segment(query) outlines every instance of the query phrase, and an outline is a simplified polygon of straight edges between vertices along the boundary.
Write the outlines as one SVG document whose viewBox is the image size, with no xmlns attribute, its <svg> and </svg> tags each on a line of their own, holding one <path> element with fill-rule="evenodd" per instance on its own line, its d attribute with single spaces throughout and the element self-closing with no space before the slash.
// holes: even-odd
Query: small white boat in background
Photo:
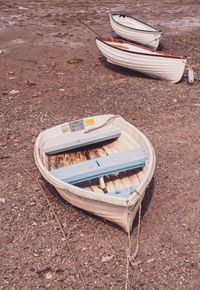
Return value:
<svg viewBox="0 0 200 290">
<path fill-rule="evenodd" d="M 111 26 L 115 33 L 121 37 L 127 40 L 132 41 L 150 48 L 155 50 L 158 48 L 162 33 L 162 31 L 133 17 L 127 15 L 114 13 L 110 13 L 109 15 L 110 21 Z"/>
<path fill-rule="evenodd" d="M 184 72 L 187 59 L 186 57 L 179 57 L 168 54 L 163 52 L 157 51 L 152 50 L 120 39 L 116 39 L 105 37 L 97 37 L 96 42 L 97 46 L 103 55 L 106 57 L 107 61 L 116 65 L 137 71 L 156 78 L 168 80 L 174 83 L 180 82 Z"/>
<path fill-rule="evenodd" d="M 41 132 L 37 138 L 34 150 L 34 156 L 36 164 L 43 177 L 56 188 L 60 195 L 67 201 L 73 205 L 115 223 L 121 227 L 127 232 L 131 230 L 133 221 L 144 196 L 145 191 L 151 180 L 154 174 L 155 166 L 155 155 L 152 145 L 142 132 L 119 116 L 107 115 L 91 117 L 62 124 Z"/>
</svg>

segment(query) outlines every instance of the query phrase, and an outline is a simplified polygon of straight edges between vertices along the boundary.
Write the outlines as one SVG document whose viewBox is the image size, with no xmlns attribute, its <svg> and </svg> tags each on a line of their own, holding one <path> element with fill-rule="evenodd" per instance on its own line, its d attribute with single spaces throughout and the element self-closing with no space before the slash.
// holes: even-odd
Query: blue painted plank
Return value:
<svg viewBox="0 0 200 290">
<path fill-rule="evenodd" d="M 111 192 L 106 193 L 106 195 L 116 197 L 123 198 L 127 198 L 131 196 L 131 194 L 130 193 L 138 187 L 136 186 L 133 187 L 125 188 Z"/>
<path fill-rule="evenodd" d="M 139 168 L 144 166 L 147 159 L 147 155 L 143 147 L 137 149 L 110 155 L 99 158 L 86 161 L 64 167 L 50 171 L 53 175 L 61 180 L 71 184 L 79 183 L 84 181 L 101 177 L 107 175 L 128 170 L 136 168 Z"/>
</svg>

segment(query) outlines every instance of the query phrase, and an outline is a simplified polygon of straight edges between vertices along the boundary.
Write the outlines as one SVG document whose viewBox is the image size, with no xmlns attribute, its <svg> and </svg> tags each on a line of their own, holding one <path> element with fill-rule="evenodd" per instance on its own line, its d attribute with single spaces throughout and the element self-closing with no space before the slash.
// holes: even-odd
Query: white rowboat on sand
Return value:
<svg viewBox="0 0 200 290">
<path fill-rule="evenodd" d="M 121 37 L 127 40 L 135 42 L 139 44 L 144 45 L 152 49 L 156 50 L 159 45 L 160 39 L 161 39 L 162 31 L 152 26 L 133 17 L 127 15 L 114 13 L 110 13 L 109 15 L 110 21 L 111 26 L 115 33 Z"/>
<path fill-rule="evenodd" d="M 174 83 L 180 82 L 184 72 L 187 59 L 186 57 L 179 57 L 175 56 L 162 52 L 158 51 L 154 51 L 148 48 L 143 47 L 120 39 L 116 39 L 105 37 L 97 37 L 96 42 L 97 46 L 103 55 L 106 57 L 107 61 L 116 65 L 137 71 L 156 78 L 168 80 Z"/>
<path fill-rule="evenodd" d="M 43 177 L 54 186 L 61 196 L 71 204 L 77 207 L 117 224 L 127 232 L 131 230 L 133 221 L 144 196 L 146 189 L 150 182 L 153 176 L 155 167 L 155 155 L 152 145 L 142 132 L 119 116 L 107 115 L 102 115 L 65 123 L 46 130 L 40 133 L 36 141 L 34 151 L 34 156 L 36 164 Z"/>
</svg>

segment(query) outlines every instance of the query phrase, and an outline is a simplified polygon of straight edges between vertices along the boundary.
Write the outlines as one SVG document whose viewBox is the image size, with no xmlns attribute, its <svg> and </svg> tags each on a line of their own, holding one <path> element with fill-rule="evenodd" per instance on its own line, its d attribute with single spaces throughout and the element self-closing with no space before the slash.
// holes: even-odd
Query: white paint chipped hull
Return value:
<svg viewBox="0 0 200 290">
<path fill-rule="evenodd" d="M 130 184 L 137 187 L 137 191 L 135 191 L 127 198 L 121 198 L 114 196 L 110 196 L 100 190 L 98 186 L 94 184 L 86 188 L 84 188 L 64 182 L 52 175 L 50 171 L 50 167 L 53 160 L 52 158 L 49 164 L 48 157 L 44 151 L 44 143 L 50 139 L 63 134 L 63 128 L 67 127 L 69 123 L 65 123 L 41 132 L 36 141 L 34 151 L 34 156 L 36 164 L 43 177 L 56 188 L 60 195 L 67 201 L 73 205 L 89 212 L 93 214 L 104 218 L 115 223 L 121 227 L 127 232 L 132 229 L 132 224 L 145 193 L 146 189 L 150 182 L 153 176 L 155 168 L 155 156 L 153 148 L 148 139 L 135 127 L 122 118 L 118 117 L 114 118 L 113 115 L 104 115 L 100 116 L 92 117 L 94 120 L 94 127 L 105 123 L 108 119 L 113 118 L 112 124 L 120 128 L 121 134 L 119 138 L 106 145 L 98 150 L 107 154 L 113 154 L 117 152 L 143 147 L 147 153 L 148 159 L 145 165 L 141 170 L 127 175 L 124 173 L 120 176 L 106 179 L 106 185 L 110 188 L 128 187 Z M 61 167 L 64 161 L 69 160 L 69 154 L 59 155 L 59 160 L 63 158 Z M 73 162 L 76 162 L 75 158 L 76 154 L 73 157 Z M 67 134 L 71 134 L 70 130 Z"/>
<path fill-rule="evenodd" d="M 186 61 L 186 57 L 178 57 L 167 54 L 162 52 L 156 51 L 151 50 L 135 44 L 124 41 L 120 39 L 116 39 L 101 37 L 97 37 L 96 42 L 97 46 L 103 55 L 106 57 L 107 61 L 119 66 L 131 69 L 151 76 L 155 78 L 164 79 L 176 83 L 180 81 L 183 75 L 185 69 Z"/>
<path fill-rule="evenodd" d="M 132 41 L 142 45 L 144 45 L 150 48 L 155 50 L 158 48 L 162 33 L 162 31 L 133 17 L 121 14 L 114 13 L 110 13 L 109 15 L 111 27 L 115 32 L 117 34 L 121 37 L 130 41 Z"/>
</svg>

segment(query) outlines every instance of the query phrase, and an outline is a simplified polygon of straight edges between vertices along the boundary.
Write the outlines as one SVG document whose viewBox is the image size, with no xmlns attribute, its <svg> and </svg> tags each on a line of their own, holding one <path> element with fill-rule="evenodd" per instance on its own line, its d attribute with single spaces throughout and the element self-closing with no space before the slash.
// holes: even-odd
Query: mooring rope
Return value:
<svg viewBox="0 0 200 290">
<path fill-rule="evenodd" d="M 78 19 L 79 22 L 88 29 L 93 32 L 96 36 L 100 36 L 97 32 L 86 24 L 81 21 L 82 20 Z"/>
<path fill-rule="evenodd" d="M 133 255 L 131 257 L 131 244 L 130 225 L 130 216 L 128 213 L 128 203 L 127 206 L 127 213 L 128 235 L 128 241 L 127 254 L 126 273 L 126 277 L 125 290 L 129 289 L 128 288 L 129 282 L 129 266 L 131 262 L 132 264 L 138 254 L 139 248 L 140 238 L 141 220 L 141 200 L 139 199 L 140 204 L 139 209 L 139 215 L 138 224 L 137 237 L 135 250 Z M 111 121 L 116 118 L 120 118 L 124 119 L 119 115 L 114 115 L 109 118 L 102 124 L 96 127 L 90 129 L 84 132 L 84 133 L 88 133 L 92 131 L 96 130 L 105 126 Z M 134 189 L 131 193 L 136 192 L 138 196 L 139 194 L 139 192 L 138 191 Z"/>
<path fill-rule="evenodd" d="M 113 116 L 112 116 L 105 121 L 105 122 L 100 125 L 93 128 L 91 128 L 84 132 L 85 134 L 86 132 L 86 134 L 98 129 L 104 127 L 105 126 L 114 119 L 117 118 L 121 118 L 122 119 L 124 118 L 119 115 L 115 115 Z"/>
<path fill-rule="evenodd" d="M 60 221 L 59 220 L 52 205 L 45 192 L 41 184 L 37 178 L 30 172 L 20 163 L 18 162 L 16 158 L 15 158 L 9 153 L 1 146 L 0 146 L 2 151 L 9 157 L 24 171 L 37 183 L 51 210 L 54 216 L 61 231 L 63 237 L 66 243 L 68 250 L 69 250 L 76 268 L 78 272 L 80 279 L 81 280 L 85 290 L 86 289 L 87 289 L 86 283 L 85 282 L 78 265 L 76 261 L 76 259 L 72 250 L 69 242 L 67 239 L 64 231 Z"/>
<path fill-rule="evenodd" d="M 128 214 L 128 204 L 127 206 L 128 224 L 128 239 L 127 256 L 126 273 L 126 277 L 125 290 L 128 290 L 129 282 L 129 265 L 133 263 L 138 253 L 139 249 L 140 238 L 141 226 L 141 200 L 140 202 L 139 208 L 138 223 L 137 233 L 136 244 L 135 250 L 132 256 L 131 253 L 131 243 L 130 226 L 130 216 Z"/>
</svg>

